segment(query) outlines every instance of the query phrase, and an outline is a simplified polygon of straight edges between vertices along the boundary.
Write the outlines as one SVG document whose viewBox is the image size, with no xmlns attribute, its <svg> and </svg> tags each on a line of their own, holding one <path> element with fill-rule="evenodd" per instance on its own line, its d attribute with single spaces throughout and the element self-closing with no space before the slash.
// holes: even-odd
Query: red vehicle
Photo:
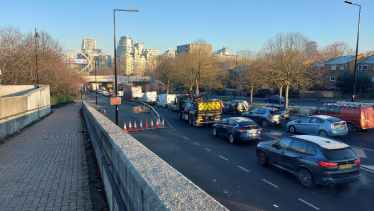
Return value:
<svg viewBox="0 0 374 211">
<path fill-rule="evenodd" d="M 335 117 L 340 119 L 346 121 L 348 129 L 351 133 L 357 129 L 361 130 L 374 129 L 374 110 L 372 106 L 364 105 L 357 103 L 329 103 L 319 107 L 314 111 L 313 111 L 307 115 L 326 115 Z"/>
</svg>

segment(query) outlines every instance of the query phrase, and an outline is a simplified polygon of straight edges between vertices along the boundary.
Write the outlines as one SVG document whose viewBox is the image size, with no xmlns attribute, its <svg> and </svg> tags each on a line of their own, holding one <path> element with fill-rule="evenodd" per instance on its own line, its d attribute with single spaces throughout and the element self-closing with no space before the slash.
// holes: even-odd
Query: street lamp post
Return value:
<svg viewBox="0 0 374 211">
<path fill-rule="evenodd" d="M 95 83 L 96 97 L 96 107 L 98 103 L 97 100 L 97 86 L 98 88 L 96 73 L 97 68 L 96 67 L 97 64 L 95 60 Z"/>
<path fill-rule="evenodd" d="M 115 9 L 113 10 L 114 22 L 114 53 L 115 69 L 115 96 L 117 97 L 118 94 L 117 89 L 117 70 L 116 47 L 116 32 L 115 15 L 115 11 L 119 11 L 132 12 L 139 12 L 139 10 L 129 10 Z M 117 126 L 118 124 L 118 105 L 115 105 L 116 124 Z"/>
<path fill-rule="evenodd" d="M 354 73 L 354 80 L 353 89 L 352 102 L 354 102 L 355 96 L 356 80 L 357 63 L 358 51 L 359 38 L 360 24 L 361 7 L 362 6 L 349 1 L 345 1 L 345 3 L 354 5 L 359 6 L 359 10 L 358 27 L 357 35 L 356 52 L 355 60 Z"/>
<path fill-rule="evenodd" d="M 36 27 L 35 30 L 35 48 L 36 64 L 36 82 L 35 87 L 38 88 L 39 88 L 38 74 L 38 70 L 37 55 L 37 39 L 39 36 L 37 32 L 36 31 Z"/>
</svg>

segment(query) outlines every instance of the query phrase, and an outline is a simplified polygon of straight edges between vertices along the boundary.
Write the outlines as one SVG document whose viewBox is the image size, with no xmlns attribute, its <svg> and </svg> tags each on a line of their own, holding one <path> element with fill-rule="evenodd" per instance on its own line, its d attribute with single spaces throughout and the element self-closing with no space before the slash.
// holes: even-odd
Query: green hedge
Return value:
<svg viewBox="0 0 374 211">
<path fill-rule="evenodd" d="M 74 96 L 66 95 L 62 95 L 60 96 L 51 96 L 51 106 L 52 108 L 61 106 L 67 104 L 74 102 Z"/>
</svg>

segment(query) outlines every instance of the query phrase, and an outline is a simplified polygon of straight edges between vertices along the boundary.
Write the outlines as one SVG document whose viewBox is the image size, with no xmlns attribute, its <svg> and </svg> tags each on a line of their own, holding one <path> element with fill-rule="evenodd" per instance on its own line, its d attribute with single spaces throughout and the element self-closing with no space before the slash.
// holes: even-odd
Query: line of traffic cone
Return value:
<svg viewBox="0 0 374 211">
<path fill-rule="evenodd" d="M 137 131 L 138 129 L 136 123 L 136 121 L 134 121 L 134 126 L 133 128 L 130 120 L 128 124 L 128 128 L 127 130 L 127 126 L 126 122 L 124 122 L 124 126 L 123 131 L 126 132 L 130 132 Z M 153 121 L 153 119 L 150 120 L 150 126 L 149 128 L 148 121 L 146 118 L 145 127 L 145 128 L 143 127 L 142 120 L 140 120 L 140 126 L 139 130 L 141 131 L 151 129 L 155 129 Z M 163 117 L 161 122 L 159 118 L 157 118 L 156 121 L 156 128 L 159 129 L 164 129 L 166 128 L 165 126 L 164 119 Z"/>
<path fill-rule="evenodd" d="M 142 123 L 142 120 L 140 120 L 140 130 L 144 130 Z"/>
</svg>

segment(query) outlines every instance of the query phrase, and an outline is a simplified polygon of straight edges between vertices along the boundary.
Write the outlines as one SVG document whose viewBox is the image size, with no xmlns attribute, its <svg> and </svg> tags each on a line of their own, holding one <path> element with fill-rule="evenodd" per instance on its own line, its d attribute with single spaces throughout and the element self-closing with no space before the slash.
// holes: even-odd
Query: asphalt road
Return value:
<svg viewBox="0 0 374 211">
<path fill-rule="evenodd" d="M 140 131 L 129 133 L 135 138 L 152 151 L 221 203 L 231 210 L 285 210 L 290 211 L 295 210 L 365 210 L 372 211 L 374 206 L 374 171 L 366 170 L 361 171 L 362 176 L 359 182 L 344 185 L 328 187 L 320 187 L 309 189 L 302 187 L 294 176 L 286 172 L 273 167 L 263 167 L 258 164 L 256 156 L 256 144 L 251 143 L 232 145 L 225 139 L 213 136 L 211 127 L 194 128 L 178 119 L 175 113 L 161 108 L 156 108 L 165 119 L 166 129 L 160 129 Z M 355 152 L 361 157 L 361 164 L 369 168 L 374 167 L 374 131 L 364 131 L 337 138 L 354 147 Z M 123 101 L 119 108 L 119 124 L 122 129 L 123 122 L 151 119 L 150 114 L 134 114 L 130 108 L 137 105 Z M 263 141 L 275 140 L 290 135 L 284 127 L 271 127 L 263 131 Z M 107 107 L 107 117 L 114 122 L 114 106 L 109 106 L 109 98 L 99 95 L 99 105 Z"/>
</svg>

